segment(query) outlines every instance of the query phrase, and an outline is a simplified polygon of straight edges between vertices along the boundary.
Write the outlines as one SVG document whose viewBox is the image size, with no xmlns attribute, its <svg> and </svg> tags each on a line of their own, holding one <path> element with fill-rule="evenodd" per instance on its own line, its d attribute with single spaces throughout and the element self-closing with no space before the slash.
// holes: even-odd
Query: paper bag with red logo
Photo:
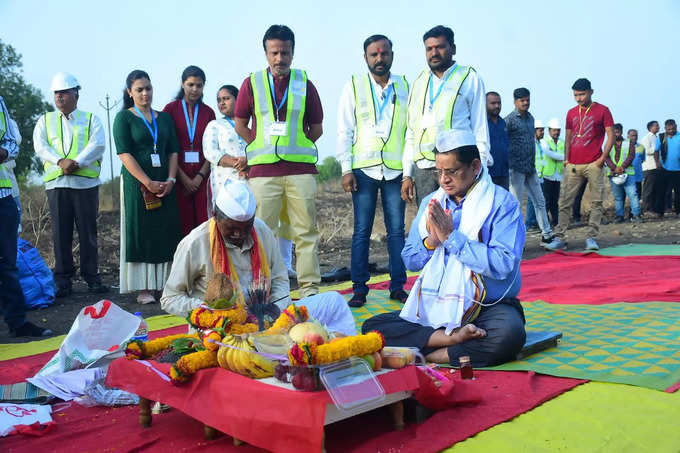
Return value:
<svg viewBox="0 0 680 453">
<path fill-rule="evenodd" d="M 78 315 L 59 350 L 35 376 L 46 376 L 80 369 L 106 365 L 115 358 L 123 356 L 126 344 L 139 327 L 140 319 L 122 309 L 110 301 L 103 300 L 93 305 L 84 307 Z"/>
</svg>

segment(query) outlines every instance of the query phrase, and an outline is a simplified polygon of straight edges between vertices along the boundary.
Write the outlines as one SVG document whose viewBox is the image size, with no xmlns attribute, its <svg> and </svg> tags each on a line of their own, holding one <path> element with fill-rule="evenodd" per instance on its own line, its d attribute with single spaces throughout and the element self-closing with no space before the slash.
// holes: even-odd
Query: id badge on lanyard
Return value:
<svg viewBox="0 0 680 453">
<path fill-rule="evenodd" d="M 184 162 L 187 163 L 198 163 L 200 162 L 199 157 L 199 153 L 198 151 L 190 150 L 185 150 L 184 153 Z"/>
<path fill-rule="evenodd" d="M 162 167 L 161 166 L 161 162 L 160 155 L 157 153 L 155 152 L 150 155 L 151 157 L 152 166 L 156 168 Z"/>
<path fill-rule="evenodd" d="M 277 121 L 269 125 L 269 135 L 274 136 L 284 136 L 288 135 L 288 129 L 287 122 L 283 121 Z"/>
</svg>

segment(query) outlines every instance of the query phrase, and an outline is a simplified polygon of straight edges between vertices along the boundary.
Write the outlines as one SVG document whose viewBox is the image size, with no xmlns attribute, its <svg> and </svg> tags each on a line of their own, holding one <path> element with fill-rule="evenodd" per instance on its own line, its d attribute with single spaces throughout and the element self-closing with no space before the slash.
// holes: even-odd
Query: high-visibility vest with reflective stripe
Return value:
<svg viewBox="0 0 680 453">
<path fill-rule="evenodd" d="M 356 119 L 355 142 L 352 147 L 352 169 L 364 168 L 382 164 L 393 170 L 402 170 L 402 159 L 406 126 L 406 120 L 408 96 L 408 84 L 404 76 L 399 76 L 393 84 L 394 93 L 388 103 L 393 102 L 394 108 L 389 133 L 386 140 L 376 135 L 375 130 L 378 117 L 374 102 L 374 93 L 369 74 L 352 76 L 355 99 L 355 113 Z"/>
<path fill-rule="evenodd" d="M 622 166 L 628 154 L 630 146 L 630 141 L 626 141 L 622 143 L 620 151 L 619 159 L 617 162 L 615 159 L 616 151 L 615 146 L 612 146 L 609 155 L 611 159 L 614 163 L 616 167 Z M 631 164 L 625 169 L 625 173 L 632 176 L 636 173 L 631 161 Z M 612 171 L 607 165 L 606 173 L 607 171 L 607 176 L 612 176 Z"/>
<path fill-rule="evenodd" d="M 451 79 L 445 82 L 444 87 L 434 103 L 433 107 L 434 125 L 426 127 L 422 124 L 423 114 L 429 107 L 429 84 L 431 71 L 427 70 L 423 71 L 416 80 L 413 85 L 409 100 L 408 113 L 408 123 L 414 125 L 414 161 L 425 159 L 435 161 L 434 151 L 437 134 L 442 131 L 450 130 L 453 116 L 453 110 L 463 83 L 474 68 L 458 65 L 450 75 Z"/>
<path fill-rule="evenodd" d="M 543 178 L 543 170 L 546 163 L 545 160 L 545 155 L 543 149 L 542 142 L 544 142 L 544 138 L 539 141 L 535 141 L 535 167 L 539 178 Z"/>
<path fill-rule="evenodd" d="M 90 136 L 90 129 L 92 118 L 92 113 L 77 110 L 74 114 L 73 123 L 72 139 L 70 144 L 65 144 L 63 138 L 63 128 L 62 119 L 57 111 L 45 113 L 45 126 L 48 144 L 59 153 L 63 158 L 68 159 L 75 160 L 80 152 L 86 147 L 89 142 Z M 95 161 L 89 166 L 81 167 L 71 174 L 89 178 L 95 178 L 99 177 L 101 167 L 99 162 Z M 46 183 L 63 175 L 63 171 L 60 167 L 49 162 L 44 162 L 44 175 L 43 179 Z M 64 149 L 66 145 L 69 149 Z"/>
<path fill-rule="evenodd" d="M 3 163 L 4 164 L 0 164 L 0 188 L 12 188 L 12 183 L 9 173 L 10 170 L 5 167 L 7 166 Z M 0 143 L 6 133 L 8 127 L 7 120 L 2 110 L 0 110 Z"/>
<path fill-rule="evenodd" d="M 285 161 L 315 164 L 318 159 L 318 154 L 315 144 L 304 134 L 303 120 L 305 112 L 307 77 L 305 71 L 291 68 L 286 112 L 287 135 L 278 136 L 269 134 L 270 127 L 275 121 L 275 109 L 273 105 L 267 70 L 251 73 L 250 78 L 254 101 L 254 113 L 256 121 L 256 137 L 246 148 L 248 165 L 272 164 L 282 160 Z"/>
<path fill-rule="evenodd" d="M 564 165 L 563 161 L 558 161 L 545 154 L 544 157 L 543 176 L 553 176 L 557 171 L 557 174 L 562 174 Z M 545 140 L 552 151 L 559 154 L 564 155 L 564 141 L 559 139 L 557 143 L 556 144 L 552 138 Z"/>
</svg>

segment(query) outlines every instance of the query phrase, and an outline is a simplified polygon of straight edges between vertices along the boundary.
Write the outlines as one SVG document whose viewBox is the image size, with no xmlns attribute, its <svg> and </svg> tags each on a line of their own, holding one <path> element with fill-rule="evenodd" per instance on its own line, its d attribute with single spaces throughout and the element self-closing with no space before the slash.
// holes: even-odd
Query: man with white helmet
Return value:
<svg viewBox="0 0 680 453">
<path fill-rule="evenodd" d="M 564 156 L 564 141 L 560 139 L 561 128 L 558 119 L 554 118 L 548 121 L 548 132 L 549 136 L 545 141 L 546 146 L 543 157 L 544 163 L 542 171 L 543 181 L 543 192 L 546 204 L 546 210 L 550 218 L 550 222 L 553 227 L 557 225 L 559 209 L 558 205 L 563 168 Z"/>
<path fill-rule="evenodd" d="M 195 228 L 180 242 L 174 255 L 172 268 L 160 300 L 161 308 L 174 315 L 185 317 L 189 312 L 203 303 L 208 283 L 216 273 L 225 273 L 237 291 L 245 294 L 253 281 L 264 276 L 270 289 L 269 300 L 284 310 L 291 302 L 289 281 L 286 268 L 273 233 L 263 221 L 255 216 L 257 202 L 245 181 L 227 179 L 216 196 L 214 217 Z M 326 325 L 329 330 L 349 335 L 356 334 L 355 321 L 345 299 L 338 292 L 326 292 L 299 300 L 296 304 L 306 306 L 311 317 Z"/>
<path fill-rule="evenodd" d="M 57 298 L 71 295 L 74 270 L 72 250 L 72 241 L 74 222 L 78 231 L 80 248 L 80 272 L 91 293 L 106 293 L 109 288 L 102 284 L 98 269 L 97 227 L 99 178 L 102 157 L 105 149 L 105 134 L 100 121 L 95 115 L 77 108 L 80 85 L 73 75 L 59 71 L 52 79 L 51 89 L 54 93 L 56 111 L 45 113 L 38 121 L 34 129 L 33 138 L 35 152 L 45 165 L 43 177 L 50 210 L 55 260 L 54 275 L 57 286 Z"/>
</svg>

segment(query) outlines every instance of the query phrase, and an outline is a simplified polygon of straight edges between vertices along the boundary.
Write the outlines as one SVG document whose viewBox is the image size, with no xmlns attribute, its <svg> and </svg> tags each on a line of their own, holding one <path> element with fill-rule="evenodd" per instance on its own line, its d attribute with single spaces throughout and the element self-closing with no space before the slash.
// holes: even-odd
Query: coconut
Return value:
<svg viewBox="0 0 680 453">
<path fill-rule="evenodd" d="M 234 293 L 233 283 L 231 282 L 225 273 L 217 273 L 208 281 L 205 297 L 205 302 L 211 307 L 220 309 L 229 308 L 233 305 L 232 300 Z"/>
</svg>

